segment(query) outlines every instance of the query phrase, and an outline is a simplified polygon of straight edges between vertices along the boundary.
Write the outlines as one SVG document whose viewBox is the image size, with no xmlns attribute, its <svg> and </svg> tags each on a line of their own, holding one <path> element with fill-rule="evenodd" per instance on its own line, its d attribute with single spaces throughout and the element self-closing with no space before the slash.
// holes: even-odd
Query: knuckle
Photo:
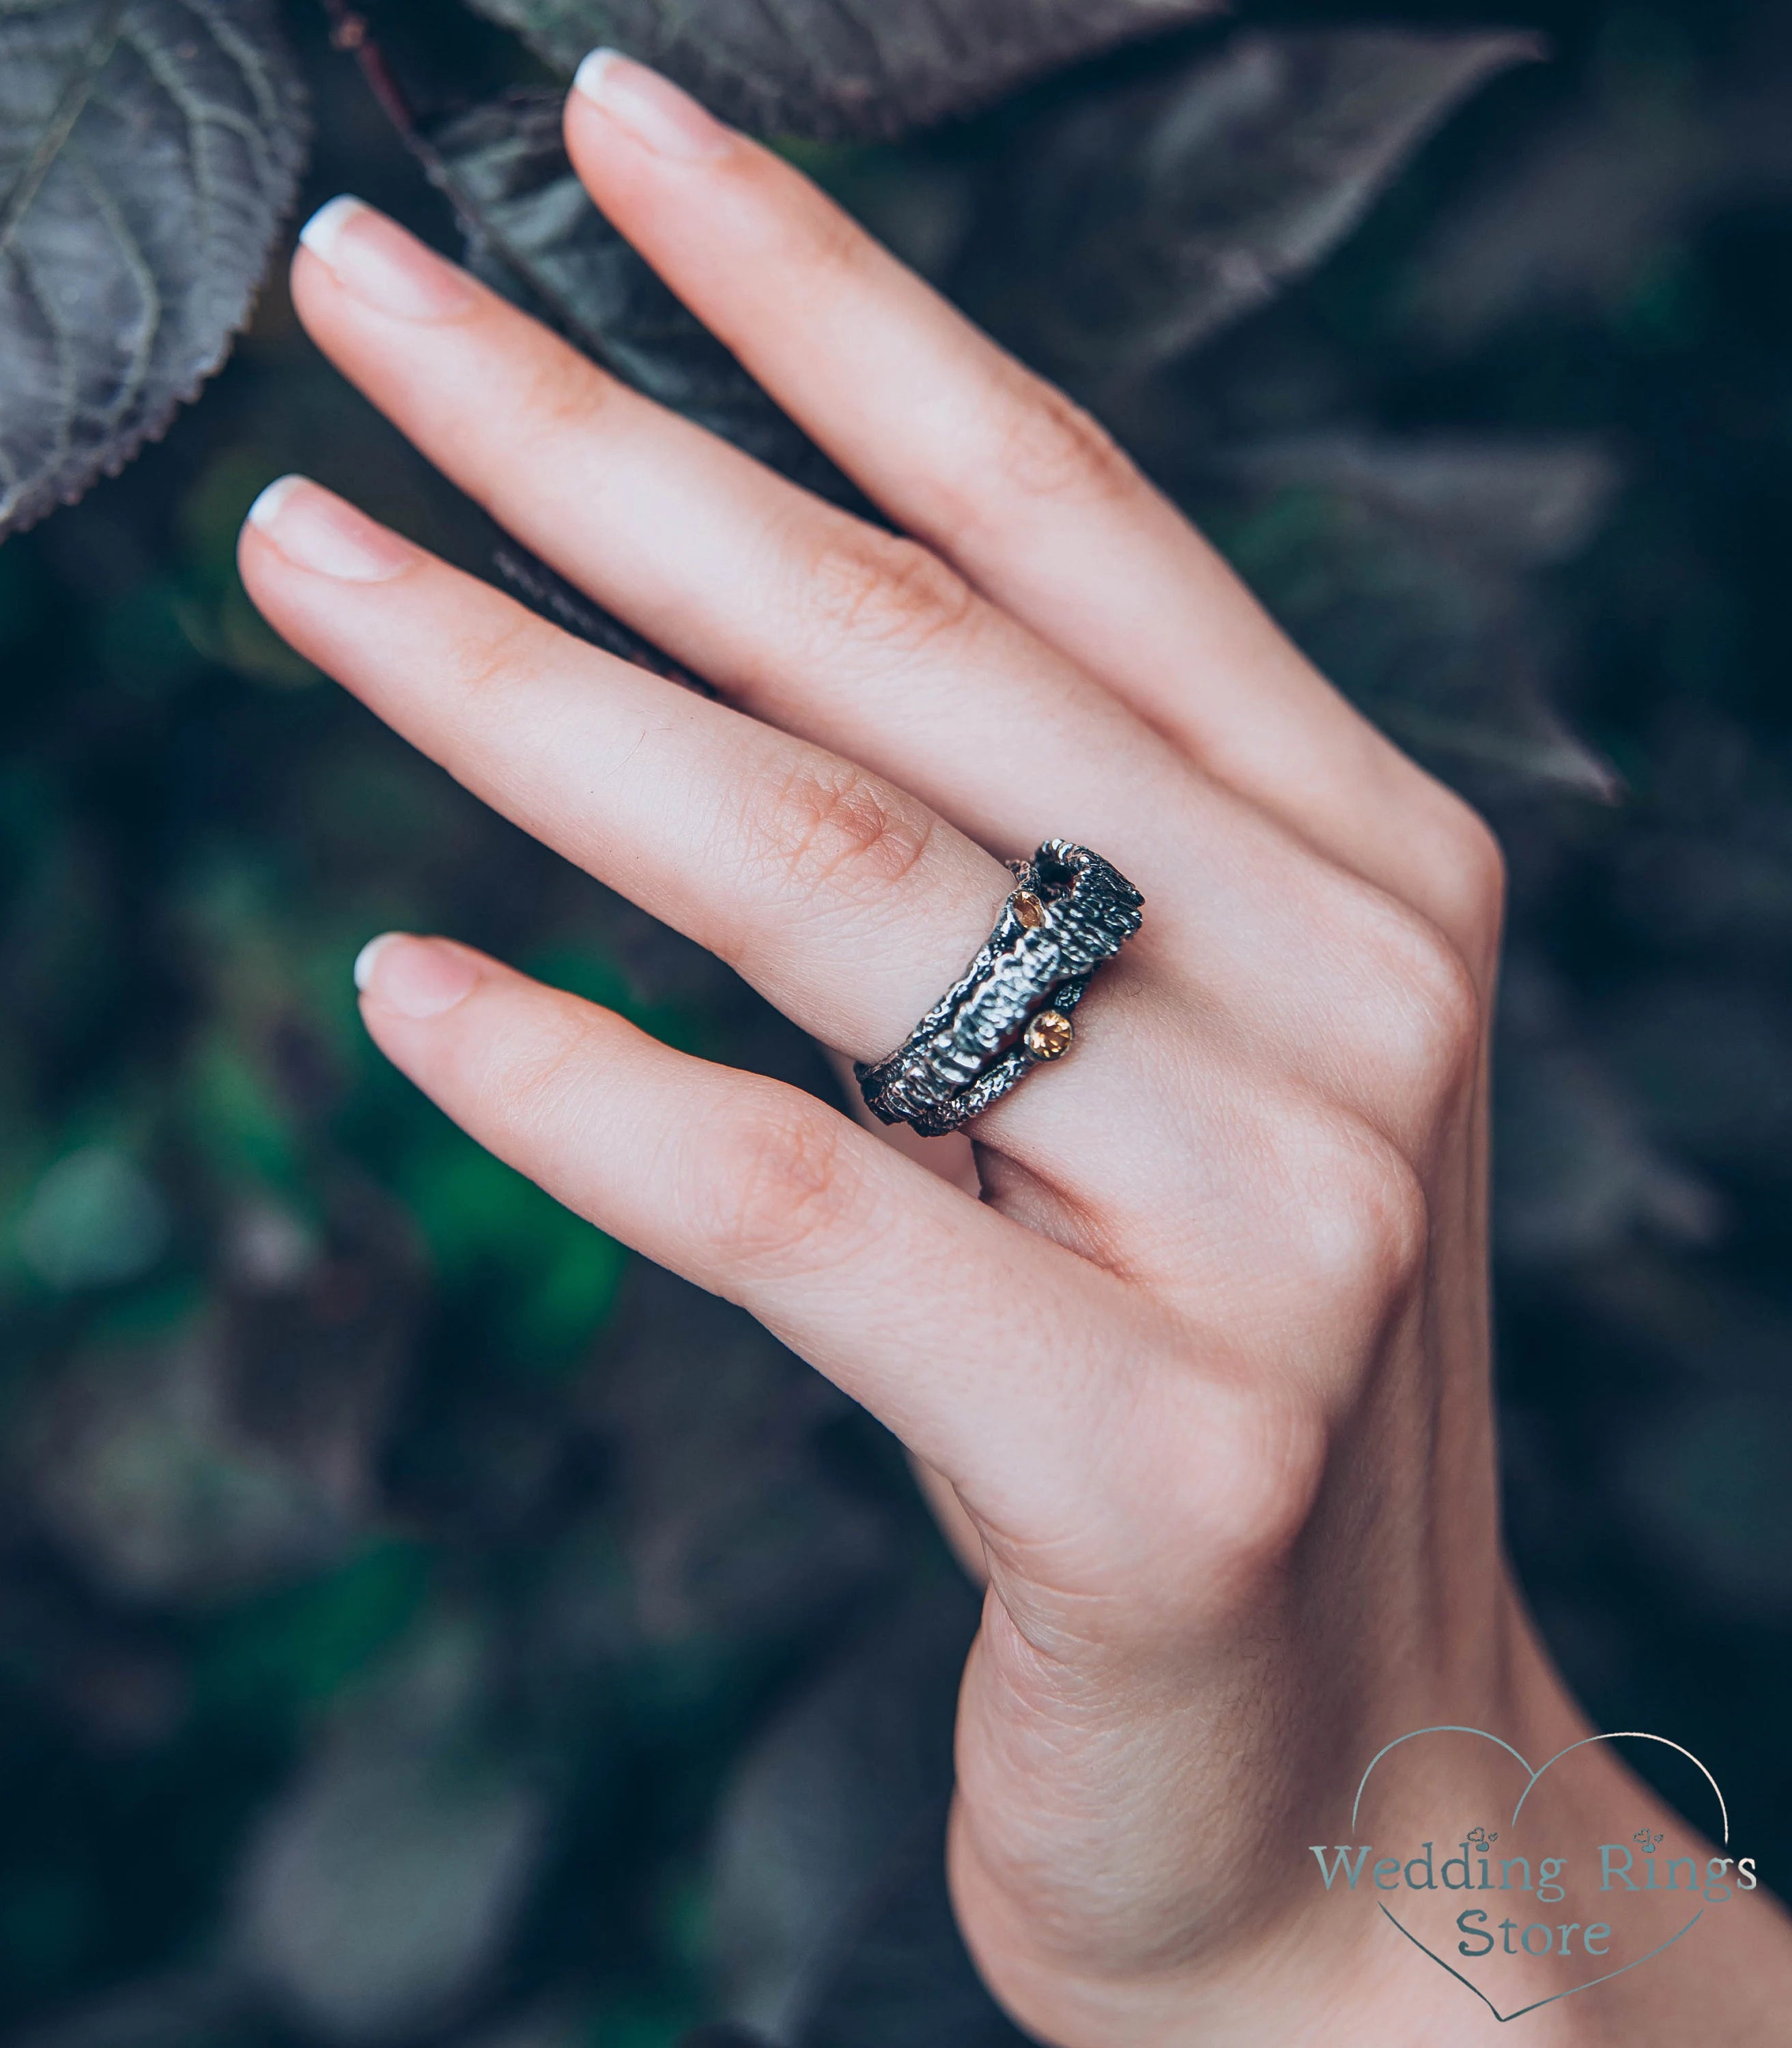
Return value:
<svg viewBox="0 0 1792 2048">
<path fill-rule="evenodd" d="M 1471 944 L 1491 957 L 1498 944 L 1507 896 L 1507 866 L 1503 850 L 1495 832 L 1479 812 L 1459 799 L 1440 861 L 1441 876 L 1459 928 L 1468 935 Z"/>
<path fill-rule="evenodd" d="M 1434 1101 L 1452 1096 L 1476 1072 L 1485 1018 L 1480 985 L 1464 956 L 1438 926 L 1415 913 L 1409 913 L 1395 924 L 1392 937 L 1386 995 L 1378 1007 L 1380 1024 L 1401 1078 Z"/>
<path fill-rule="evenodd" d="M 1208 1554 L 1225 1565 L 1234 1579 L 1253 1580 L 1285 1563 L 1313 1519 L 1324 1483 L 1331 1450 L 1331 1429 L 1321 1403 L 1290 1388 L 1270 1389 L 1259 1386 L 1237 1402 L 1235 1414 L 1212 1434 L 1204 1510 Z"/>
<path fill-rule="evenodd" d="M 530 653 L 538 643 L 541 626 L 530 615 L 522 614 L 471 650 L 456 679 L 461 697 L 474 700 L 513 685 L 527 665 Z"/>
<path fill-rule="evenodd" d="M 994 460 L 996 471 L 1015 491 L 1028 498 L 1104 502 L 1137 487 L 1138 476 L 1130 460 L 1098 421 L 1056 386 L 1015 366 L 1003 402 L 995 409 L 1000 423 Z"/>
<path fill-rule="evenodd" d="M 840 537 L 818 549 L 806 564 L 802 612 L 826 650 L 846 642 L 897 654 L 916 654 L 967 623 L 977 601 L 968 586 L 932 552 L 914 541 L 867 529 Z"/>
<path fill-rule="evenodd" d="M 933 836 L 935 820 L 924 809 L 849 762 L 819 754 L 805 757 L 769 784 L 762 784 L 748 798 L 745 828 L 747 870 L 770 877 L 780 895 L 809 896 L 819 890 L 865 889 L 879 898 L 903 880 L 923 859 Z"/>
<path fill-rule="evenodd" d="M 1367 883 L 1352 882 L 1338 906 L 1339 921 L 1352 934 L 1352 976 L 1342 1011 L 1347 1040 L 1371 1096 L 1407 1123 L 1416 1115 L 1422 1123 L 1455 1103 L 1476 1076 L 1487 1014 L 1483 983 L 1461 947 L 1431 917 Z"/>
<path fill-rule="evenodd" d="M 1403 1151 L 1366 1120 L 1345 1111 L 1327 1108 L 1313 1111 L 1284 1153 L 1295 1195 L 1293 1213 L 1299 1219 L 1296 1258 L 1306 1285 L 1350 1315 L 1376 1321 L 1409 1294 L 1423 1272 L 1430 1243 L 1429 1204 L 1422 1178 Z"/>
<path fill-rule="evenodd" d="M 731 186 L 742 204 L 734 217 L 748 225 L 756 254 L 770 274 L 789 281 L 804 293 L 831 297 L 857 281 L 883 252 L 853 217 L 793 171 L 787 159 L 765 147 L 740 147 L 739 141 L 718 165 L 717 176 Z"/>
<path fill-rule="evenodd" d="M 568 435 L 588 433 L 620 394 L 622 387 L 602 369 L 555 337 L 544 335 L 531 338 L 534 343 L 523 351 L 509 351 L 519 358 L 516 365 L 517 403 L 507 418 L 523 429 L 523 436 L 531 445 L 564 458 Z"/>
<path fill-rule="evenodd" d="M 1257 1362 L 1228 1376 L 1193 1375 L 1184 1379 L 1149 1440 L 1132 1445 L 1118 1546 L 1130 1561 L 1180 1556 L 1200 1559 L 1199 1572 L 1161 1574 L 1147 1585 L 1144 1572 L 1128 1571 L 1128 1602 L 1142 1646 L 1183 1641 L 1185 1623 L 1247 1603 L 1288 1562 L 1317 1510 L 1331 1456 L 1333 1424 L 1318 1396 L 1287 1378 L 1271 1379 Z"/>
<path fill-rule="evenodd" d="M 841 1121 L 792 1091 L 766 1092 L 748 1098 L 705 1127 L 694 1198 L 696 1232 L 724 1270 L 744 1274 L 791 1273 L 839 1259 L 839 1235 L 851 1206 L 851 1185 L 842 1170 Z"/>
<path fill-rule="evenodd" d="M 1429 815 L 1414 832 L 1410 857 L 1414 874 L 1424 877 L 1425 906 L 1437 924 L 1454 937 L 1465 956 L 1490 979 L 1501 936 L 1507 894 L 1507 869 L 1504 853 L 1495 832 L 1480 813 L 1456 793 L 1433 785 Z"/>
</svg>

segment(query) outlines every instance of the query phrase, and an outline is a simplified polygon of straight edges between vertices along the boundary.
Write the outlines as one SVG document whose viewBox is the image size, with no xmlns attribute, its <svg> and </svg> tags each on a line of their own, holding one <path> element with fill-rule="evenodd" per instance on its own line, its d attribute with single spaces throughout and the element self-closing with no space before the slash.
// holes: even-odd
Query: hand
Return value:
<svg viewBox="0 0 1792 2048">
<path fill-rule="evenodd" d="M 1440 1721 L 1485 1727 L 1541 1756 L 1585 1732 L 1522 1617 L 1499 1547 L 1486 1281 L 1486 1035 L 1501 921 L 1501 860 L 1484 823 L 1383 740 L 1312 671 L 1202 541 L 1084 417 L 965 324 L 790 169 L 637 67 L 610 61 L 568 102 L 568 147 L 596 202 L 906 535 L 899 539 L 820 502 L 623 387 L 370 210 L 338 201 L 308 230 L 293 286 L 319 345 L 427 454 L 531 549 L 719 688 L 712 703 L 593 650 L 304 483 L 266 493 L 242 534 L 244 581 L 279 631 L 487 802 L 730 964 L 825 1045 L 861 1060 L 887 1053 L 976 951 L 1013 884 L 1000 861 L 1056 834 L 1095 847 L 1143 890 L 1146 925 L 1078 1012 L 1078 1049 L 977 1119 L 972 1193 L 962 1140 L 888 1145 L 806 1095 L 674 1053 L 619 1020 L 446 941 L 389 936 L 363 956 L 364 1016 L 382 1050 L 475 1136 L 603 1229 L 752 1313 L 893 1429 L 948 1487 L 989 1578 L 961 1699 L 950 1876 L 964 1933 L 993 1988 L 1026 2026 L 1061 2044 L 1456 2041 L 1488 2023 L 1469 1997 L 1376 1924 L 1319 1896 L 1305 1844 L 1339 1840 L 1361 1765 L 1391 1736 Z M 1719 1980 L 1732 2039 L 1763 2039 L 1768 1964 L 1784 1985 L 1786 1935 L 1765 1904 L 1713 1933 L 1692 1980 L 1670 1965 L 1539 2018 L 1542 2040 L 1692 1997 L 1708 2035 Z M 1579 1811 L 1654 1810 L 1603 1747 L 1576 1782 Z M 1491 1764 L 1452 1753 L 1455 1790 Z"/>
</svg>

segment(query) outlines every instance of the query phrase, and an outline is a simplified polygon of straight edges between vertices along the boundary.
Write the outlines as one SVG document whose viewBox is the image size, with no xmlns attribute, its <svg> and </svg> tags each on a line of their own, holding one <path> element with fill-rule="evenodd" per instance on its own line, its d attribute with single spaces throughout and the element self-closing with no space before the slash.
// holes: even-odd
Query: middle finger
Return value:
<svg viewBox="0 0 1792 2048">
<path fill-rule="evenodd" d="M 933 553 L 822 502 L 710 433 L 632 391 L 370 208 L 343 200 L 313 220 L 293 271 L 294 299 L 310 332 L 334 361 L 438 465 L 524 543 L 749 712 L 875 769 L 988 844 L 1030 844 L 1053 832 L 1100 828 L 1088 805 L 1109 794 L 1117 817 L 1166 813 L 1185 766 L 1169 745 L 1065 657 L 979 595 Z"/>
</svg>

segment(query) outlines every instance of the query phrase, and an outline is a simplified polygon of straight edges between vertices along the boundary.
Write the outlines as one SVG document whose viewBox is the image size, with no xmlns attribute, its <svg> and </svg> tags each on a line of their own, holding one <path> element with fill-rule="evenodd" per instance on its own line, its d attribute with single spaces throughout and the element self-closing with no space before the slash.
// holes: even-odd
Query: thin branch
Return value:
<svg viewBox="0 0 1792 2048">
<path fill-rule="evenodd" d="M 394 69 L 379 46 L 367 16 L 346 0 L 320 0 L 329 21 L 332 47 L 353 56 L 367 87 L 406 148 L 431 182 L 449 200 L 464 224 L 549 312 L 565 335 L 612 370 L 615 368 L 602 351 L 599 337 L 592 336 L 548 279 L 534 273 L 513 253 L 503 231 L 464 183 L 427 134 Z"/>
<path fill-rule="evenodd" d="M 352 56 L 370 91 L 407 148 L 417 159 L 428 174 L 459 203 L 460 198 L 444 181 L 445 167 L 440 155 L 421 130 L 414 111 L 393 68 L 374 37 L 368 18 L 346 0 L 321 0 L 330 25 L 330 42 L 333 48 Z"/>
</svg>

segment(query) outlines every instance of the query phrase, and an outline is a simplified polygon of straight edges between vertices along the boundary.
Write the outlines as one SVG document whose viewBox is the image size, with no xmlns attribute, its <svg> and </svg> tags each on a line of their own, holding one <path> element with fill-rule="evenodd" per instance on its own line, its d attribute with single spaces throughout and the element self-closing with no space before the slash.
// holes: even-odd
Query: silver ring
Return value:
<svg viewBox="0 0 1792 2048">
<path fill-rule="evenodd" d="M 924 1135 L 938 1135 L 957 1128 L 1009 1092 L 1035 1067 L 1063 1057 L 1075 1040 L 1071 1016 L 1093 975 L 1141 927 L 1143 898 L 1127 879 L 1092 850 L 1059 839 L 1045 841 L 1030 861 L 1009 863 L 1018 880 L 991 934 L 965 972 L 886 1059 L 854 1069 L 867 1107 L 885 1123 L 907 1123 Z"/>
</svg>

